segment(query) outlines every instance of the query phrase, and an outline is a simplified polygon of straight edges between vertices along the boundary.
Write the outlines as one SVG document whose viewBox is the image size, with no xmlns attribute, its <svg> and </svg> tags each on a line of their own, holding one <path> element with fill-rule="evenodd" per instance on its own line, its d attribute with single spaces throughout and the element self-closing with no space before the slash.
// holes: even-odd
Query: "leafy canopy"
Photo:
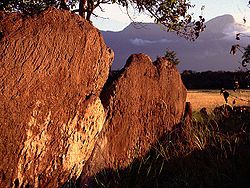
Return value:
<svg viewBox="0 0 250 188">
<path fill-rule="evenodd" d="M 205 26 L 204 25 L 205 19 L 200 16 L 200 20 L 194 21 L 191 15 L 187 13 L 189 8 L 193 7 L 188 0 L 0 0 L 0 10 L 9 11 L 16 11 L 21 12 L 28 15 L 31 14 L 35 14 L 51 6 L 53 6 L 57 8 L 70 9 L 74 12 L 79 12 L 79 15 L 83 16 L 88 20 L 90 20 L 91 16 L 96 8 L 101 8 L 102 4 L 113 4 L 115 3 L 119 5 L 127 8 L 132 7 L 137 10 L 141 13 L 142 12 L 149 14 L 153 18 L 154 18 L 156 23 L 159 23 L 166 27 L 168 31 L 175 31 L 179 35 L 192 40 L 196 39 L 199 35 L 200 32 L 204 30 Z M 79 9 L 75 9 L 77 5 L 79 5 Z"/>
<path fill-rule="evenodd" d="M 244 51 L 242 57 L 242 66 L 245 67 L 249 64 L 250 64 L 250 45 L 246 46 L 248 47 L 244 47 Z"/>
<path fill-rule="evenodd" d="M 245 46 L 247 47 L 242 46 L 238 43 L 231 46 L 230 54 L 235 55 L 236 55 L 238 51 L 242 53 L 241 62 L 242 67 L 246 67 L 244 68 L 248 69 L 246 68 L 249 64 L 250 66 L 250 45 Z M 242 37 L 250 37 L 250 35 L 242 33 L 237 33 L 235 39 L 238 41 L 240 41 Z"/>
<path fill-rule="evenodd" d="M 250 65 L 250 45 L 246 46 L 247 47 L 242 46 L 238 43 L 231 46 L 230 54 L 235 55 L 236 55 L 237 51 L 240 51 L 243 55 L 242 54 L 242 59 L 241 63 L 242 67 L 245 67 L 249 72 L 249 69 L 247 69 L 247 66 Z M 250 37 L 250 35 L 249 34 L 241 33 L 236 33 L 235 39 L 239 42 L 242 39 L 240 38 L 246 37 Z M 246 19 L 244 16 L 243 19 L 244 24 L 246 24 Z M 247 6 L 250 8 L 250 1 L 249 1 Z"/>
<path fill-rule="evenodd" d="M 168 49 L 167 49 L 165 53 L 165 56 L 164 57 L 171 63 L 175 65 L 177 65 L 181 62 L 180 61 L 177 57 L 176 52 L 172 51 L 174 50 Z"/>
</svg>

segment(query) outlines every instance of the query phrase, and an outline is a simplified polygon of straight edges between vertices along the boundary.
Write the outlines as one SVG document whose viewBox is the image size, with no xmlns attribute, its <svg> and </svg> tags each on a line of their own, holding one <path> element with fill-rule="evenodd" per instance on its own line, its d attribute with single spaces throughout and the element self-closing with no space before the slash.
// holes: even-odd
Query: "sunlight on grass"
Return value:
<svg viewBox="0 0 250 188">
<path fill-rule="evenodd" d="M 199 110 L 204 107 L 210 112 L 216 107 L 225 104 L 225 101 L 222 95 L 220 95 L 220 90 L 189 90 L 188 93 L 187 98 L 187 102 L 191 102 L 192 106 L 192 107 L 194 111 Z M 250 106 L 250 90 L 242 90 L 239 92 L 235 92 L 232 90 L 228 90 L 230 94 L 229 99 L 229 103 L 232 107 L 233 105 L 233 100 L 235 100 L 236 104 L 234 105 L 239 106 L 244 106 L 242 105 Z"/>
</svg>

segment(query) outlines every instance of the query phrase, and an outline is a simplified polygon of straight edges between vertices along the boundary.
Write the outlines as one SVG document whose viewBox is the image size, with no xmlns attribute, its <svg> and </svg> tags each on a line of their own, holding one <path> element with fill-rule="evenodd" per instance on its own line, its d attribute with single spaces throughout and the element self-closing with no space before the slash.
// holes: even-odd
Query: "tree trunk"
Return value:
<svg viewBox="0 0 250 188">
<path fill-rule="evenodd" d="M 85 8 L 86 0 L 80 0 L 79 5 L 79 14 L 80 16 L 85 17 L 85 12 L 86 12 Z"/>
<path fill-rule="evenodd" d="M 66 0 L 61 0 L 59 8 L 61 9 L 70 10 L 68 6 L 67 8 Z"/>
<path fill-rule="evenodd" d="M 92 0 L 88 0 L 87 3 L 87 11 L 86 9 L 87 15 L 86 16 L 86 20 L 90 21 L 91 14 L 93 13 L 94 7 L 94 1 Z"/>
</svg>

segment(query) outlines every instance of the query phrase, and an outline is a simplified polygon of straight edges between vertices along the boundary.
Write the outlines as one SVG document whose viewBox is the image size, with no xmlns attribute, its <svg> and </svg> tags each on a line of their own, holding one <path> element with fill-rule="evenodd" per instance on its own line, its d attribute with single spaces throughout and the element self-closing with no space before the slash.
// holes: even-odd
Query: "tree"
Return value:
<svg viewBox="0 0 250 188">
<path fill-rule="evenodd" d="M 29 15 L 36 14 L 47 8 L 52 6 L 58 8 L 68 9 L 69 10 L 75 6 L 79 0 L 1 0 L 0 5 L 0 10 L 10 12 L 20 12 L 24 14 Z"/>
<path fill-rule="evenodd" d="M 250 45 L 249 45 L 246 47 L 242 46 L 239 44 L 234 44 L 236 45 L 232 45 L 230 52 L 230 54 L 235 55 L 238 51 L 242 53 L 243 54 L 241 60 L 242 58 L 241 63 L 242 67 L 246 67 L 245 68 L 250 64 Z M 236 36 L 236 40 L 240 41 L 241 37 L 250 37 L 250 36 L 243 33 L 237 33 Z"/>
<path fill-rule="evenodd" d="M 177 65 L 181 62 L 180 61 L 176 56 L 176 52 L 173 51 L 169 49 L 167 49 L 164 57 L 171 63 L 175 65 Z"/>
<path fill-rule="evenodd" d="M 244 67 L 249 71 L 246 67 L 249 65 L 250 65 L 250 45 L 249 45 L 246 47 L 242 46 L 239 44 L 234 44 L 236 45 L 232 45 L 230 52 L 230 54 L 236 55 L 237 51 L 240 51 L 243 55 L 242 54 L 242 59 L 241 63 L 242 67 Z M 250 35 L 243 33 L 237 33 L 235 38 L 238 42 L 239 40 L 240 42 L 241 38 L 246 37 L 250 37 Z M 246 19 L 245 17 L 243 18 L 244 24 L 246 23 Z M 249 1 L 247 6 L 250 7 L 250 1 Z"/>
<path fill-rule="evenodd" d="M 242 57 L 242 66 L 245 67 L 249 64 L 250 64 L 250 45 L 248 45 L 248 46 L 244 48 L 244 51 Z"/>
<path fill-rule="evenodd" d="M 101 8 L 101 4 L 113 4 L 115 3 L 128 9 L 131 6 L 140 12 L 148 13 L 151 17 L 155 19 L 155 22 L 161 24 L 167 28 L 167 31 L 175 31 L 179 35 L 191 40 L 195 40 L 204 29 L 205 28 L 204 24 L 205 20 L 201 15 L 198 21 L 193 20 L 192 16 L 187 13 L 188 9 L 192 7 L 189 0 L 24 0 L 1 0 L 0 5 L 0 10 L 9 11 L 17 11 L 21 12 L 25 14 L 34 14 L 39 12 L 45 9 L 50 6 L 53 6 L 59 8 L 63 8 L 62 5 L 66 5 L 72 9 L 79 3 L 79 9 L 72 10 L 75 12 L 79 12 L 79 15 L 83 17 L 87 20 L 90 20 L 93 13 L 96 8 Z"/>
<path fill-rule="evenodd" d="M 89 20 L 91 15 L 96 7 L 101 7 L 101 4 L 106 4 L 117 3 L 117 4 L 127 8 L 131 6 L 136 9 L 140 12 L 147 12 L 153 18 L 154 18 L 156 23 L 159 23 L 166 27 L 168 31 L 176 31 L 180 35 L 186 38 L 190 39 L 194 39 L 198 38 L 200 32 L 204 30 L 205 26 L 204 24 L 205 20 L 201 15 L 200 20 L 196 21 L 192 20 L 192 16 L 189 14 L 187 14 L 187 10 L 192 6 L 188 0 L 80 0 L 79 14 Z"/>
</svg>

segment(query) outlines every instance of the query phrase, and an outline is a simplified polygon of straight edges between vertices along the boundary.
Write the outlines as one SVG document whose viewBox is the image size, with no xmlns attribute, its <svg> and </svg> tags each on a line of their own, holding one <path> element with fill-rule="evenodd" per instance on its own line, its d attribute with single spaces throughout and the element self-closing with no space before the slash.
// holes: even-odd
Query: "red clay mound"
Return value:
<svg viewBox="0 0 250 188">
<path fill-rule="evenodd" d="M 85 167 L 81 178 L 83 183 L 89 177 L 98 172 L 104 168 L 112 168 L 110 169 L 124 168 L 136 158 L 145 155 L 152 145 L 165 133 L 171 130 L 175 125 L 179 123 L 183 115 L 186 97 L 186 90 L 182 82 L 180 75 L 175 67 L 164 58 L 159 58 L 154 62 L 147 56 L 143 54 L 138 54 L 130 56 L 123 71 L 114 81 L 107 85 L 102 95 L 102 99 L 108 111 L 105 126 L 101 133 L 91 157 Z"/>
<path fill-rule="evenodd" d="M 98 97 L 108 75 L 114 52 L 107 48 L 99 31 L 82 18 L 67 11 L 62 11 L 54 9 L 50 9 L 34 17 L 24 17 L 19 14 L 0 14 L 0 21 L 3 32 L 3 37 L 0 41 L 0 162 L 0 187 L 24 186 L 37 187 L 59 187 L 69 178 L 78 178 L 82 168 L 92 151 L 98 134 L 101 130 L 105 117 L 104 109 Z"/>
<path fill-rule="evenodd" d="M 12 14 L 0 13 L 0 21 L 4 37 L 0 41 L 0 178 L 0 187 L 26 186 L 35 187 L 59 187 L 69 178 L 77 179 L 83 169 L 82 180 L 104 168 L 116 169 L 125 167 L 135 159 L 143 156 L 162 135 L 173 128 L 180 121 L 183 114 L 186 97 L 186 90 L 182 83 L 180 76 L 176 68 L 162 57 L 153 63 L 148 56 L 142 54 L 132 55 L 126 65 L 117 78 L 103 86 L 107 79 L 113 55 L 113 51 L 106 47 L 100 32 L 82 18 L 67 11 L 48 9 L 47 11 L 32 17 L 24 17 L 19 14 Z M 101 101 L 99 97 L 102 90 Z"/>
</svg>

